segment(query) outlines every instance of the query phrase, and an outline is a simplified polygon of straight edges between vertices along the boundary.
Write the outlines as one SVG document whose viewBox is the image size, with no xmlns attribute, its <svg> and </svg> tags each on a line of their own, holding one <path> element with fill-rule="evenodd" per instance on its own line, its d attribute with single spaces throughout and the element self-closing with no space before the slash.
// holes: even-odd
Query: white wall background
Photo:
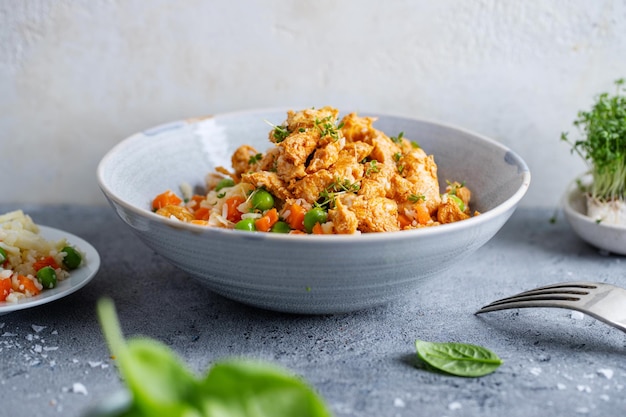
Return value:
<svg viewBox="0 0 626 417">
<path fill-rule="evenodd" d="M 527 161 L 534 178 L 522 205 L 554 207 L 568 181 L 586 167 L 559 138 L 561 131 L 575 131 L 571 124 L 579 110 L 588 109 L 597 93 L 612 90 L 614 79 L 626 76 L 626 1 L 610 0 L 499 1 L 495 0 L 260 0 L 244 1 L 222 0 L 0 0 L 0 202 L 106 204 L 96 182 L 96 165 L 107 150 L 128 135 L 155 125 L 183 118 L 265 106 L 311 106 L 332 105 L 341 109 L 394 113 L 450 123 L 490 136 L 513 149 Z"/>
</svg>

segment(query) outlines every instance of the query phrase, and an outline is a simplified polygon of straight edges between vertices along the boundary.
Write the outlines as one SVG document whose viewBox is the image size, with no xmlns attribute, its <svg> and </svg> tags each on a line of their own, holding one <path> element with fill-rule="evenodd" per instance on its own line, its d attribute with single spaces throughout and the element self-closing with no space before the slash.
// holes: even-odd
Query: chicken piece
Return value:
<svg viewBox="0 0 626 417">
<path fill-rule="evenodd" d="M 442 198 L 442 203 L 439 207 L 437 213 L 437 220 L 442 224 L 450 223 L 466 219 L 470 217 L 469 215 L 462 211 L 456 201 L 451 198 L 447 198 L 445 194 L 443 200 Z"/>
<path fill-rule="evenodd" d="M 242 182 L 250 183 L 256 188 L 263 187 L 275 197 L 283 201 L 293 197 L 293 196 L 286 186 L 286 185 L 279 177 L 276 173 L 264 171 L 257 172 L 245 173 L 241 176 Z"/>
<path fill-rule="evenodd" d="M 371 138 L 370 142 L 373 148 L 370 154 L 370 158 L 382 163 L 392 164 L 396 162 L 397 156 L 402 154 L 401 148 L 387 136 L 381 132 L 376 131 L 378 133 Z"/>
<path fill-rule="evenodd" d="M 352 152 L 348 151 L 341 151 L 338 156 L 337 160 L 329 169 L 333 177 L 353 183 L 357 182 L 363 177 L 364 171 L 364 167 L 359 160 L 355 159 Z"/>
<path fill-rule="evenodd" d="M 299 111 L 288 110 L 287 114 L 287 118 L 285 123 L 289 131 L 292 132 L 298 131 L 302 129 L 306 129 L 317 126 L 315 125 L 323 120 L 327 120 L 336 124 L 337 118 L 339 111 L 332 107 L 326 106 L 319 109 L 310 108 Z"/>
<path fill-rule="evenodd" d="M 446 194 L 451 194 L 455 195 L 460 198 L 463 202 L 466 207 L 465 213 L 469 213 L 469 206 L 471 198 L 471 191 L 466 187 L 462 183 L 454 182 L 447 185 L 446 190 Z"/>
<path fill-rule="evenodd" d="M 385 187 L 382 182 L 377 181 L 369 178 L 363 178 L 360 182 L 360 188 L 357 194 L 368 198 L 381 197 L 386 197 L 386 191 Z"/>
<path fill-rule="evenodd" d="M 369 156 L 373 148 L 373 146 L 364 142 L 346 142 L 344 148 L 343 146 L 343 151 L 352 155 L 356 161 L 362 161 Z"/>
<path fill-rule="evenodd" d="M 373 117 L 360 117 L 355 113 L 351 113 L 345 116 L 344 116 L 341 122 L 342 126 L 341 131 L 348 142 L 363 142 L 370 143 L 371 138 L 376 134 L 376 129 L 374 129 L 372 125 L 378 119 Z"/>
<path fill-rule="evenodd" d="M 303 132 L 298 132 L 291 134 L 281 142 L 276 145 L 283 149 L 282 156 L 284 156 L 286 160 L 296 165 L 304 165 L 310 154 L 314 151 L 317 146 L 320 135 L 319 131 L 311 129 Z"/>
<path fill-rule="evenodd" d="M 194 218 L 193 214 L 186 207 L 174 205 L 168 205 L 161 208 L 156 211 L 156 214 L 169 218 L 175 218 L 181 221 L 186 222 L 191 222 Z"/>
<path fill-rule="evenodd" d="M 435 213 L 441 201 L 439 186 L 437 175 L 437 167 L 433 157 L 419 151 L 415 151 L 400 157 L 397 163 L 398 168 L 401 169 L 401 174 L 394 178 L 393 182 L 394 186 L 393 198 L 401 202 L 417 197 L 422 198 L 432 216 Z"/>
<path fill-rule="evenodd" d="M 293 183 L 293 184 L 290 188 L 292 195 L 296 198 L 301 198 L 312 204 L 319 199 L 320 193 L 326 189 L 326 187 L 334 181 L 333 175 L 328 170 L 320 170 L 301 179 Z"/>
<path fill-rule="evenodd" d="M 236 176 L 240 176 L 243 172 L 256 171 L 257 169 L 257 161 L 256 156 L 259 154 L 257 150 L 251 146 L 247 145 L 242 145 L 234 152 L 231 158 L 231 162 Z"/>
<path fill-rule="evenodd" d="M 393 177 L 392 183 L 393 185 L 392 198 L 398 202 L 402 202 L 414 200 L 421 200 L 427 208 L 430 215 L 434 215 L 441 203 L 441 197 L 437 189 L 433 188 L 430 182 L 422 183 L 418 177 L 413 183 L 407 179 L 400 176 L 399 174 Z"/>
<path fill-rule="evenodd" d="M 277 160 L 280 155 L 282 149 L 278 147 L 272 147 L 267 151 L 258 164 L 258 171 L 267 171 L 276 172 Z"/>
<path fill-rule="evenodd" d="M 341 137 L 339 140 L 334 140 L 328 136 L 320 141 L 320 146 L 316 149 L 310 162 L 306 170 L 307 173 L 313 173 L 322 169 L 327 169 L 338 160 L 340 151 L 342 150 L 345 144 L 345 138 Z"/>
<path fill-rule="evenodd" d="M 384 190 L 384 194 L 382 196 L 390 198 L 393 198 L 393 179 L 397 174 L 397 167 L 393 164 L 381 164 L 376 161 L 376 169 L 374 170 L 370 169 L 367 174 L 367 178 L 374 181 L 378 183 L 382 190 Z M 363 191 L 363 195 L 368 191 Z M 366 185 L 366 187 L 370 187 L 370 185 Z"/>
<path fill-rule="evenodd" d="M 341 200 L 337 198 L 334 208 L 328 211 L 328 220 L 333 223 L 334 229 L 337 234 L 352 234 L 356 232 L 358 227 L 358 220 L 356 214 L 345 207 Z"/>
<path fill-rule="evenodd" d="M 306 176 L 305 165 L 295 165 L 287 160 L 283 155 L 279 155 L 276 161 L 276 172 L 281 180 L 288 184 L 292 183 Z"/>
<path fill-rule="evenodd" d="M 352 205 L 348 208 L 356 215 L 359 224 L 358 229 L 364 233 L 373 232 L 399 231 L 398 214 L 398 207 L 395 201 L 384 197 L 378 197 L 370 199 L 363 196 L 358 196 L 353 200 Z"/>
</svg>

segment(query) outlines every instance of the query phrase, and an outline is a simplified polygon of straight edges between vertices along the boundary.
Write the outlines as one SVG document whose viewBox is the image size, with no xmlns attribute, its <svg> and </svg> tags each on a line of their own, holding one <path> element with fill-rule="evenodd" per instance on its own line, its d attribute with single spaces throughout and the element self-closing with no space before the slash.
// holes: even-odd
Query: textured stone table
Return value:
<svg viewBox="0 0 626 417">
<path fill-rule="evenodd" d="M 495 299 L 543 284 L 572 280 L 599 280 L 626 286 L 626 258 L 603 253 L 579 240 L 562 217 L 551 225 L 552 210 L 520 208 L 495 238 L 452 271 L 425 284 L 421 289 L 392 304 L 371 310 L 336 316 L 296 316 L 258 310 L 221 298 L 173 267 L 139 241 L 109 207 L 21 206 L 37 223 L 65 230 L 89 241 L 99 252 L 103 261 L 99 273 L 86 287 L 64 298 L 45 305 L 0 316 L 0 416 L 76 416 L 123 387 L 101 335 L 94 310 L 97 299 L 106 294 L 114 299 L 126 334 L 151 336 L 171 346 L 196 372 L 202 372 L 215 361 L 229 356 L 243 356 L 272 361 L 288 368 L 307 379 L 327 401 L 336 416 L 576 416 L 617 416 L 626 414 L 626 334 L 591 318 L 560 309 L 530 309 L 474 315 L 474 310 Z M 458 341 L 482 345 L 495 351 L 505 362 L 494 374 L 476 379 L 447 376 L 419 369 L 413 344 L 417 338 L 432 341 Z M 19 207 L 0 204 L 2 213 Z"/>
</svg>

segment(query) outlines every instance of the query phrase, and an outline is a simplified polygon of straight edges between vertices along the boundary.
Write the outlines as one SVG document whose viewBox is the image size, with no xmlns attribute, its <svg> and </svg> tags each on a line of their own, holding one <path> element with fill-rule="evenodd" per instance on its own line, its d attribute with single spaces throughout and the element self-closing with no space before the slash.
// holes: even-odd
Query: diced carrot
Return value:
<svg viewBox="0 0 626 417">
<path fill-rule="evenodd" d="M 25 293 L 27 292 L 33 296 L 38 295 L 41 291 L 37 287 L 32 279 L 22 275 L 18 275 L 18 291 Z"/>
<path fill-rule="evenodd" d="M 278 213 L 275 207 L 266 212 L 263 216 L 256 220 L 255 221 L 255 226 L 257 231 L 268 232 L 275 223 L 279 220 Z"/>
<path fill-rule="evenodd" d="M 289 209 L 290 213 L 286 220 L 290 227 L 295 230 L 299 230 L 304 231 L 304 217 L 306 213 L 305 209 L 301 206 L 295 203 L 292 203 Z"/>
<path fill-rule="evenodd" d="M 206 220 L 197 220 L 193 219 L 195 220 L 191 220 L 190 223 L 198 225 L 206 226 L 208 225 L 208 221 Z"/>
<path fill-rule="evenodd" d="M 412 222 L 412 219 L 411 219 L 405 214 L 400 213 L 398 216 L 398 220 L 400 225 L 400 228 L 403 229 L 407 227 L 411 226 Z"/>
<path fill-rule="evenodd" d="M 210 215 L 210 211 L 209 208 L 205 207 L 200 207 L 194 211 L 194 219 L 197 220 L 201 220 L 205 221 L 209 219 Z"/>
<path fill-rule="evenodd" d="M 206 199 L 206 197 L 202 195 L 194 194 L 191 198 L 191 200 L 195 202 L 195 203 L 199 205 L 200 203 Z"/>
<path fill-rule="evenodd" d="M 432 220 L 430 216 L 430 214 L 426 205 L 422 204 L 415 204 L 414 206 L 416 213 L 416 219 L 419 224 L 424 225 L 428 223 Z"/>
<path fill-rule="evenodd" d="M 7 296 L 10 294 L 12 286 L 11 277 L 0 280 L 0 301 L 5 301 Z"/>
<path fill-rule="evenodd" d="M 245 198 L 241 196 L 232 196 L 225 201 L 227 208 L 227 220 L 234 222 L 238 222 L 241 218 L 242 213 L 237 209 L 238 206 L 244 202 L 245 202 Z"/>
<path fill-rule="evenodd" d="M 202 207 L 201 202 L 206 200 L 206 197 L 201 195 L 195 194 L 190 198 L 190 199 L 186 206 L 192 210 L 197 210 Z"/>
<path fill-rule="evenodd" d="M 169 205 L 179 205 L 183 200 L 180 198 L 170 190 L 168 190 L 155 197 L 152 203 L 153 210 L 157 210 L 161 208 L 165 207 Z"/>
<path fill-rule="evenodd" d="M 321 224 L 316 222 L 312 229 L 312 234 L 324 234 L 324 232 Z"/>
<path fill-rule="evenodd" d="M 50 266 L 55 269 L 59 268 L 59 267 L 55 260 L 52 256 L 47 256 L 35 262 L 34 261 L 33 268 L 36 270 L 34 271 L 38 271 L 42 268 L 47 267 L 45 266 Z"/>
</svg>

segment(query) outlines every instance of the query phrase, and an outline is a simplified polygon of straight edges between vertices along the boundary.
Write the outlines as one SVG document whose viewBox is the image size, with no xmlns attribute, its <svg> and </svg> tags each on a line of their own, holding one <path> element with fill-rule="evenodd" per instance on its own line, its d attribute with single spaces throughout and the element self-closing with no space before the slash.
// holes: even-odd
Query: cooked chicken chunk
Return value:
<svg viewBox="0 0 626 417">
<path fill-rule="evenodd" d="M 284 201 L 285 200 L 294 196 L 291 193 L 287 188 L 285 183 L 280 179 L 276 173 L 272 172 L 260 171 L 262 172 L 254 172 L 243 174 L 241 178 L 242 182 L 246 182 L 251 184 L 256 188 L 262 187 L 276 197 Z"/>
<path fill-rule="evenodd" d="M 395 231 L 399 230 L 397 203 L 393 200 L 382 197 L 377 197 L 370 199 L 360 196 L 355 198 L 349 209 L 354 212 L 358 220 L 358 228 L 363 232 L 376 232 Z"/>
</svg>

